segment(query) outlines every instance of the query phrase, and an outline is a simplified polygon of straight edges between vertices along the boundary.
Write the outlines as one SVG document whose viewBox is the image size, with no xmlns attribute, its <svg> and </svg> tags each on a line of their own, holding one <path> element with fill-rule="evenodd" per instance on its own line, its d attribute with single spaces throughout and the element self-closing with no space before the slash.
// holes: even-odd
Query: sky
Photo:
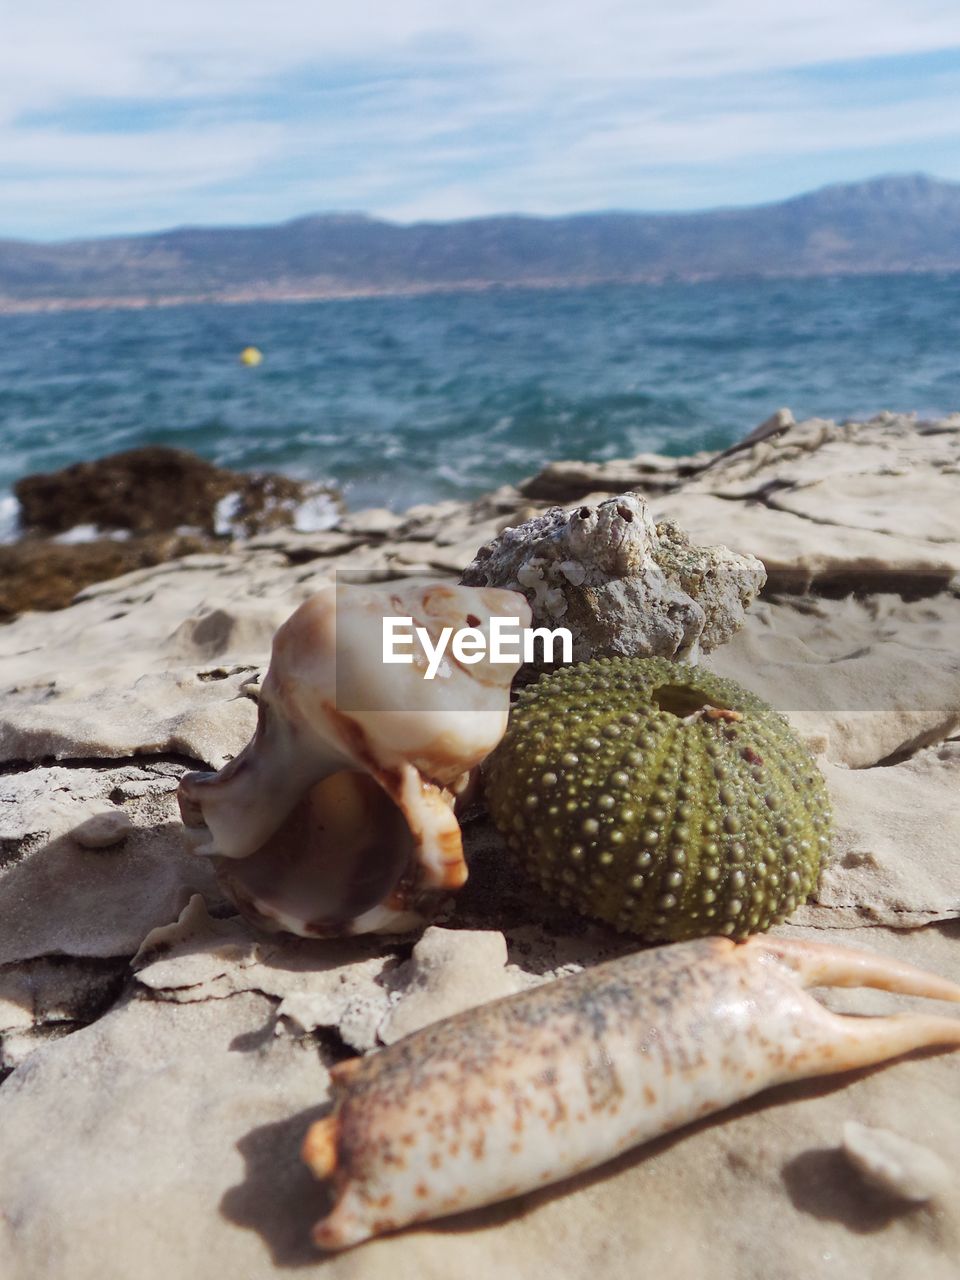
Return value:
<svg viewBox="0 0 960 1280">
<path fill-rule="evenodd" d="M 608 209 L 675 210 L 770 202 L 832 182 L 914 170 L 960 181 L 960 3 L 956 0 L 471 0 L 162 0 L 0 0 L 0 237 L 49 240 L 155 230 L 177 225 L 270 223 L 314 212 L 361 211 L 402 222 L 463 218 L 506 212 L 549 214 Z"/>
</svg>

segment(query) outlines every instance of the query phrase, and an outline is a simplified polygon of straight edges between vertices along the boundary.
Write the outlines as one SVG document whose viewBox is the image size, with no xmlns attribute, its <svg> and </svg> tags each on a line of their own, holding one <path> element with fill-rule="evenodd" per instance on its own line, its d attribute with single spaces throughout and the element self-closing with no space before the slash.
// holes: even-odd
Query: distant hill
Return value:
<svg viewBox="0 0 960 1280">
<path fill-rule="evenodd" d="M 520 285 L 570 285 L 616 281 L 960 270 L 960 185 L 918 174 L 881 177 L 860 183 L 831 186 L 775 204 L 691 213 L 595 213 L 560 217 L 500 216 L 459 221 L 400 225 L 359 215 L 317 215 L 277 225 L 242 228 L 183 228 L 153 234 L 47 244 L 0 240 L 0 309 L 104 303 L 139 305 L 195 299 L 226 300 L 325 296 Z"/>
</svg>

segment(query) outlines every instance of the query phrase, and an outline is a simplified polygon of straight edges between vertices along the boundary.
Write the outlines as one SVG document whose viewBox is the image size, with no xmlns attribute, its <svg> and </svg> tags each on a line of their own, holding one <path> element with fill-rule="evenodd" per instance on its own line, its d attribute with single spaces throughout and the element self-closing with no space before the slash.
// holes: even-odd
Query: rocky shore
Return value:
<svg viewBox="0 0 960 1280">
<path fill-rule="evenodd" d="M 779 1088 L 556 1187 L 323 1259 L 308 1241 L 324 1197 L 298 1157 L 306 1126 L 324 1111 L 331 1066 L 475 1002 L 527 987 L 636 946 L 630 939 L 547 906 L 511 867 L 497 836 L 480 817 L 464 830 L 471 878 L 452 906 L 420 939 L 314 942 L 259 935 L 231 912 L 206 862 L 183 851 L 175 791 L 185 769 L 219 767 L 246 743 L 257 719 L 252 687 L 265 670 L 274 628 L 337 571 L 375 582 L 415 571 L 455 578 L 497 532 L 557 505 L 589 504 L 629 490 L 644 494 L 656 519 L 678 522 L 694 540 L 760 556 L 769 577 L 742 630 L 703 660 L 781 708 L 818 755 L 836 813 L 836 846 L 814 898 L 776 932 L 858 945 L 960 979 L 960 416 L 932 423 L 887 414 L 865 423 L 796 422 L 783 411 L 730 451 L 679 459 L 650 455 L 597 465 L 564 461 L 471 503 L 349 513 L 318 533 L 280 527 L 84 586 L 65 609 L 25 612 L 0 629 L 0 1268 L 4 1280 L 141 1280 L 271 1275 L 275 1268 L 340 1280 L 415 1277 L 691 1277 L 955 1277 L 960 1263 L 960 1054 L 918 1054 L 885 1069 Z M 883 1146 L 880 1130 L 910 1141 L 890 1159 L 912 1172 L 932 1159 L 942 1181 L 930 1201 L 914 1204 L 868 1182 L 846 1150 Z M 828 997 L 832 1007 L 863 1013 L 910 1007 L 909 999 L 858 991 Z"/>
<path fill-rule="evenodd" d="M 0 544 L 0 623 L 27 610 L 50 610 L 66 607 L 84 586 L 185 556 L 225 548 L 234 540 L 277 529 L 322 528 L 334 523 L 343 506 L 331 486 L 307 484 L 276 473 L 240 473 L 213 465 L 190 451 L 163 446 L 145 446 L 51 472 L 24 477 L 15 486 L 18 540 Z"/>
</svg>

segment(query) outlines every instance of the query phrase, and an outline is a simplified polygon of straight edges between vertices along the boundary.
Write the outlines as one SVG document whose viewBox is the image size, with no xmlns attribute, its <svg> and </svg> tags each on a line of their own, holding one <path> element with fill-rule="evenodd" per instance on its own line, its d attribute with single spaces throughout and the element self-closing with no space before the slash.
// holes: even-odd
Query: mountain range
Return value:
<svg viewBox="0 0 960 1280">
<path fill-rule="evenodd" d="M 0 240 L 0 311 L 105 305 L 147 305 L 199 300 L 222 301 L 347 296 L 515 286 L 571 286 L 595 283 L 960 270 L 960 184 L 914 174 L 886 176 L 851 184 L 833 185 L 774 204 L 688 213 L 603 212 L 554 217 L 512 215 L 403 225 L 361 215 L 321 214 L 267 227 L 186 227 L 155 233 L 54 243 Z"/>
</svg>

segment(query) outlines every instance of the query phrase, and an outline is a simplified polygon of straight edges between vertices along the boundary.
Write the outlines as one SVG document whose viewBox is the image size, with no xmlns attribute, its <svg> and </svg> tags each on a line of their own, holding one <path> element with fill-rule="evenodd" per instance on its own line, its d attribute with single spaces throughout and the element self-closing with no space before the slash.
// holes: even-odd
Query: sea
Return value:
<svg viewBox="0 0 960 1280">
<path fill-rule="evenodd" d="M 0 315 L 0 513 L 6 538 L 17 532 L 12 487 L 19 477 L 149 443 L 186 447 L 220 465 L 243 470 L 267 469 L 338 486 L 350 507 L 385 506 L 399 511 L 419 502 L 468 497 L 530 475 L 554 458 L 604 460 L 650 450 L 676 455 L 728 446 L 783 405 L 800 417 L 862 419 L 885 409 L 935 418 L 960 409 L 960 274 L 913 274 L 788 280 L 611 285 L 543 290 L 508 289 L 414 296 Z M 260 365 L 243 365 L 238 356 L 249 345 L 260 350 Z"/>
</svg>

